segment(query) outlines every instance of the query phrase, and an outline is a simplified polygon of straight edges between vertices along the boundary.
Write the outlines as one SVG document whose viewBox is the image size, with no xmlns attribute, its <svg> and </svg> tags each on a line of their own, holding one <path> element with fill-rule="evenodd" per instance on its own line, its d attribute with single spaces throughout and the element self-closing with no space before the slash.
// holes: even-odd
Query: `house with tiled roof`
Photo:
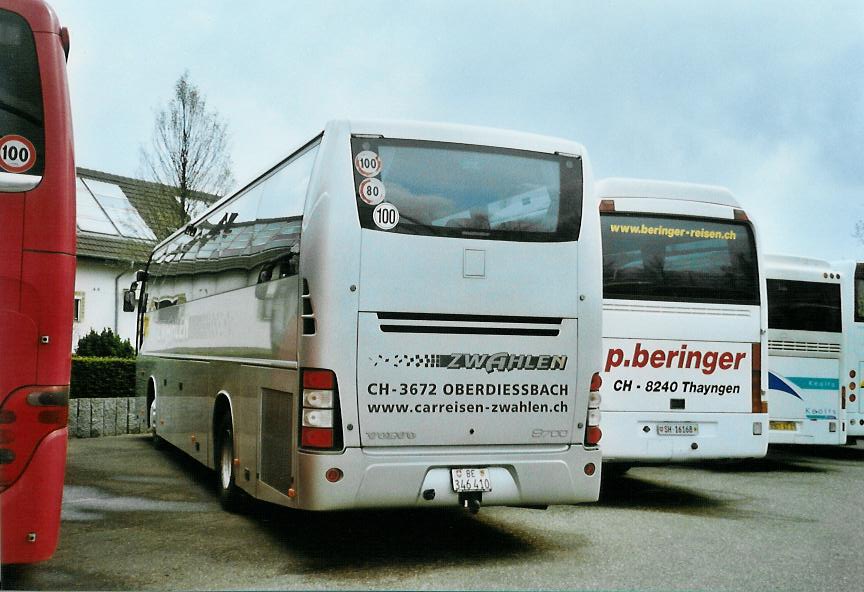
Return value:
<svg viewBox="0 0 864 592">
<path fill-rule="evenodd" d="M 154 246 L 176 229 L 178 222 L 176 192 L 170 187 L 150 182 L 78 167 L 76 180 L 77 264 L 75 288 L 73 335 L 73 350 L 79 339 L 93 329 L 98 332 L 107 327 L 124 338 L 134 341 L 136 315 L 122 312 L 123 294 L 134 279 L 135 271 L 145 265 Z M 193 203 L 200 210 L 218 197 L 199 193 Z"/>
</svg>

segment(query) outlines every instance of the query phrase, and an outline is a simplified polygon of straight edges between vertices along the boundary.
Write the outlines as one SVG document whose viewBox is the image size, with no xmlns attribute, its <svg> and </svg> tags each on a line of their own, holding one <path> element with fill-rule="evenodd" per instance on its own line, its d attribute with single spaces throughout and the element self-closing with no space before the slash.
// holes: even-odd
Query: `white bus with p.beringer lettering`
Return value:
<svg viewBox="0 0 864 592">
<path fill-rule="evenodd" d="M 591 201 L 592 179 L 584 149 L 574 142 L 498 130 L 444 125 L 336 121 L 298 151 L 158 245 L 141 280 L 139 387 L 148 398 L 156 434 L 218 472 L 225 506 L 235 506 L 242 493 L 287 506 L 313 510 L 372 507 L 460 505 L 475 511 L 482 504 L 528 506 L 597 500 L 600 479 L 596 395 L 600 355 L 600 244 L 598 214 Z"/>
<path fill-rule="evenodd" d="M 712 186 L 630 179 L 608 179 L 597 182 L 603 249 L 603 329 L 605 358 L 601 402 L 604 461 L 627 464 L 765 456 L 767 447 L 766 375 L 762 367 L 765 350 L 766 308 L 757 237 L 752 223 L 727 189 Z"/>
<path fill-rule="evenodd" d="M 846 442 L 845 403 L 840 384 L 842 341 L 841 284 L 839 271 L 827 261 L 792 256 L 766 255 L 765 259 L 768 303 L 769 440 L 771 444 L 842 444 Z"/>
</svg>

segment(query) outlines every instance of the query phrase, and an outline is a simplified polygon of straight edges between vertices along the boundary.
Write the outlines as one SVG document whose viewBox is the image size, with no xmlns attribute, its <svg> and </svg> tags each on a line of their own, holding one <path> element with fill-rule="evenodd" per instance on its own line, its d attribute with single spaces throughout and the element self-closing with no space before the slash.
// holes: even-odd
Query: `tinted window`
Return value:
<svg viewBox="0 0 864 592">
<path fill-rule="evenodd" d="M 580 158 L 458 144 L 404 140 L 354 138 L 352 142 L 356 196 L 360 222 L 364 228 L 398 233 L 515 241 L 569 241 L 578 239 L 582 202 L 582 166 Z M 381 216 L 381 208 L 388 208 L 391 213 Z"/>
<path fill-rule="evenodd" d="M 318 145 L 317 143 L 279 165 L 276 169 L 195 224 L 194 235 L 181 234 L 155 252 L 150 263 L 148 291 L 152 294 L 151 308 L 165 308 L 175 304 L 296 275 L 303 207 Z"/>
<path fill-rule="evenodd" d="M 689 302 L 759 304 L 758 272 L 755 245 L 749 225 L 742 222 L 621 214 L 603 214 L 601 218 L 603 249 L 604 298 Z"/>
<path fill-rule="evenodd" d="M 42 175 L 44 170 L 44 140 L 42 94 L 35 45 L 32 33 L 25 20 L 18 15 L 5 10 L 0 10 L 0 172 L 7 172 Z"/>
<path fill-rule="evenodd" d="M 768 317 L 769 328 L 776 329 L 831 332 L 841 332 L 841 289 L 839 284 L 767 279 Z"/>
<path fill-rule="evenodd" d="M 855 322 L 864 322 L 864 264 L 863 263 L 856 264 L 854 289 L 854 299 L 855 311 L 854 318 Z"/>
</svg>

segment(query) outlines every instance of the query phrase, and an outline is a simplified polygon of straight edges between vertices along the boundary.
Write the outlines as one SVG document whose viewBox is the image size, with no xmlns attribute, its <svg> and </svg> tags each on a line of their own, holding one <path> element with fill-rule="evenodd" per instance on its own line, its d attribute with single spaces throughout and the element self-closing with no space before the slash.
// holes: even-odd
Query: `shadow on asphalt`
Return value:
<svg viewBox="0 0 864 592">
<path fill-rule="evenodd" d="M 711 496 L 696 490 L 678 486 L 663 484 L 637 478 L 629 474 L 608 478 L 604 477 L 602 482 L 599 505 L 604 507 L 617 508 L 639 509 L 689 515 L 734 518 L 738 517 L 739 511 L 733 506 L 736 502 Z"/>
<path fill-rule="evenodd" d="M 359 511 L 325 513 L 303 512 L 266 504 L 256 503 L 253 512 L 257 510 L 256 518 L 274 539 L 278 541 L 311 572 L 366 570 L 380 567 L 428 570 L 435 567 L 471 566 L 510 557 L 526 558 L 542 552 L 532 541 L 483 521 L 482 517 L 471 516 L 458 509 Z"/>
<path fill-rule="evenodd" d="M 703 462 L 692 466 L 705 470 L 718 473 L 773 473 L 777 472 L 796 473 L 825 473 L 834 472 L 831 468 L 814 464 L 807 459 L 797 456 L 775 456 L 770 454 L 764 459 L 755 459 Z"/>
<path fill-rule="evenodd" d="M 244 514 L 257 523 L 258 527 L 285 547 L 292 557 L 301 560 L 308 571 L 320 573 L 324 570 L 339 571 L 380 567 L 421 567 L 425 570 L 432 564 L 443 566 L 470 565 L 508 557 L 525 557 L 542 551 L 532 540 L 484 521 L 482 509 L 479 516 L 470 515 L 460 508 L 451 508 L 313 512 L 300 511 L 249 499 Z M 215 473 L 172 446 L 162 444 L 164 457 L 216 500 Z"/>
</svg>

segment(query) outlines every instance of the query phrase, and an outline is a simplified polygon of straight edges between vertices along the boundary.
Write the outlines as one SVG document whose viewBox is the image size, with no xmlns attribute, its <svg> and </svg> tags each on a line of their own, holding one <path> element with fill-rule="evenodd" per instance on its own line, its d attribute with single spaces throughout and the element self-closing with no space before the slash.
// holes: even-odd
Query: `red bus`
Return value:
<svg viewBox="0 0 864 592">
<path fill-rule="evenodd" d="M 62 29 L 52 9 L 41 0 L 0 0 L 0 222 L 0 446 L 0 563 L 34 563 L 51 557 L 58 541 L 68 431 L 67 427 L 76 235 L 73 143 L 65 64 L 68 51 L 68 33 Z"/>
</svg>

